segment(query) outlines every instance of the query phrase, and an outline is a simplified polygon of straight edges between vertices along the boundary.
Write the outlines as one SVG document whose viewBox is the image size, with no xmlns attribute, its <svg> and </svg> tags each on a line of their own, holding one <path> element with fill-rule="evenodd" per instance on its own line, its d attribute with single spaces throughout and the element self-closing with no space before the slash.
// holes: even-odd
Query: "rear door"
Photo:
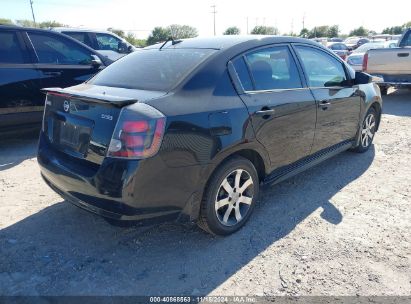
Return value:
<svg viewBox="0 0 411 304">
<path fill-rule="evenodd" d="M 25 44 L 20 31 L 13 29 L 7 29 L 1 28 L 0 31 L 0 129 L 11 128 L 25 124 L 36 124 L 41 122 L 44 99 L 44 95 L 40 93 L 40 75 L 33 65 L 31 55 Z"/>
<path fill-rule="evenodd" d="M 314 143 L 312 153 L 314 153 L 345 141 L 352 140 L 355 136 L 359 126 L 360 110 L 360 98 L 357 88 L 352 86 L 352 82 L 342 62 L 327 52 L 315 47 L 300 45 L 294 45 L 295 49 L 299 59 L 303 67 L 306 80 L 314 96 L 317 103 L 317 120 Z"/>
<path fill-rule="evenodd" d="M 89 32 L 75 32 L 69 31 L 65 32 L 63 31 L 62 33 L 69 36 L 74 39 L 75 39 L 88 46 L 94 49 L 96 48 L 96 46 L 93 39 L 93 35 Z"/>
<path fill-rule="evenodd" d="M 309 155 L 313 141 L 315 129 L 316 113 L 315 101 L 309 89 L 305 87 L 301 80 L 299 71 L 292 53 L 288 45 L 277 45 L 256 50 L 245 54 L 232 61 L 238 76 L 244 88 L 244 93 L 240 95 L 249 110 L 257 139 L 268 151 L 273 169 L 292 163 L 299 159 Z"/>
<path fill-rule="evenodd" d="M 42 83 L 42 87 L 59 87 L 63 88 L 79 84 L 90 78 L 100 70 L 91 64 L 94 52 L 69 38 L 64 37 L 64 35 L 58 34 L 52 32 L 36 31 L 27 31 L 27 37 L 34 48 L 37 59 L 36 68 L 41 75 Z"/>
</svg>

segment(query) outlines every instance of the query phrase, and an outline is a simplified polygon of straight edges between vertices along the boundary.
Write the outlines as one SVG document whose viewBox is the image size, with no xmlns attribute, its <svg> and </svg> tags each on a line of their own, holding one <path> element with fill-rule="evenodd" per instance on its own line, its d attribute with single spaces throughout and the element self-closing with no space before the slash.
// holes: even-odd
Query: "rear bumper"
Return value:
<svg viewBox="0 0 411 304">
<path fill-rule="evenodd" d="M 376 74 L 370 74 L 372 75 L 380 78 L 382 80 L 375 82 L 380 86 L 385 86 L 404 87 L 410 87 L 411 85 L 411 75 L 388 75 L 380 74 L 382 75 Z"/>
<path fill-rule="evenodd" d="M 60 152 L 51 147 L 43 135 L 41 134 L 37 159 L 41 170 L 41 174 L 46 183 L 56 192 L 68 201 L 79 207 L 104 217 L 118 220 L 133 221 L 153 221 L 157 222 L 178 220 L 195 220 L 198 215 L 198 208 L 193 208 L 197 203 L 197 193 L 201 184 L 199 179 L 201 166 L 192 166 L 180 168 L 171 168 L 165 165 L 161 158 L 157 156 L 143 161 L 135 160 L 125 160 L 106 158 L 100 166 L 86 163 L 73 157 Z"/>
</svg>

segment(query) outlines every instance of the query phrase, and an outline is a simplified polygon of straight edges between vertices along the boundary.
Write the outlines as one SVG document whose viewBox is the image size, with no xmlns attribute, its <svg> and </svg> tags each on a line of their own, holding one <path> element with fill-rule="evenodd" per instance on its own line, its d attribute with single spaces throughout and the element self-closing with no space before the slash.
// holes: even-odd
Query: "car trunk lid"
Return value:
<svg viewBox="0 0 411 304">
<path fill-rule="evenodd" d="M 85 84 L 66 89 L 56 88 L 43 89 L 47 94 L 43 125 L 43 131 L 48 139 L 50 146 L 57 150 L 73 157 L 98 164 L 101 164 L 105 156 L 122 108 L 135 103 L 142 102 L 165 95 L 165 92 L 136 90 L 98 86 Z"/>
</svg>

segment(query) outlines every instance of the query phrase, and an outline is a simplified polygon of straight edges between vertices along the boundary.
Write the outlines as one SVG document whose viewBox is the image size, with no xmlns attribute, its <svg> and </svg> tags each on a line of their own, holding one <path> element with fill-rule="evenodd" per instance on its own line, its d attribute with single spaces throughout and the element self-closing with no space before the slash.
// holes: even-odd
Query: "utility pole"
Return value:
<svg viewBox="0 0 411 304">
<path fill-rule="evenodd" d="M 33 0 L 29 0 L 30 2 L 32 14 L 34 24 L 36 27 L 36 23 L 33 7 Z"/>
<path fill-rule="evenodd" d="M 212 5 L 211 8 L 214 10 L 211 13 L 213 14 L 214 28 L 214 36 L 216 36 L 216 12 L 217 14 L 216 9 L 216 5 Z"/>
<path fill-rule="evenodd" d="M 305 12 L 302 19 L 302 28 L 305 29 Z"/>
<path fill-rule="evenodd" d="M 247 36 L 249 33 L 249 17 L 246 18 L 247 22 Z"/>
</svg>

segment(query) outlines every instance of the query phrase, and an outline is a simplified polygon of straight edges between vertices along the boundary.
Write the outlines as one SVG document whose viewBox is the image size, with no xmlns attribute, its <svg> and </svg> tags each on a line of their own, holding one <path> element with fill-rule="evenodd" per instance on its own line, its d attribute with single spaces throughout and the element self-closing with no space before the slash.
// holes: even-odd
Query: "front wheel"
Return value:
<svg viewBox="0 0 411 304">
<path fill-rule="evenodd" d="M 201 206 L 200 218 L 198 224 L 202 229 L 212 234 L 219 235 L 228 235 L 240 229 L 246 222 L 251 214 L 258 197 L 259 191 L 259 180 L 257 172 L 253 164 L 248 160 L 242 157 L 235 157 L 224 163 L 213 174 L 207 186 Z"/>
<path fill-rule="evenodd" d="M 354 147 L 353 151 L 361 153 L 365 152 L 369 149 L 371 145 L 376 131 L 377 117 L 376 112 L 374 108 L 370 108 L 365 116 L 365 117 L 361 126 L 360 133 L 360 141 L 359 145 L 355 148 Z"/>
</svg>

